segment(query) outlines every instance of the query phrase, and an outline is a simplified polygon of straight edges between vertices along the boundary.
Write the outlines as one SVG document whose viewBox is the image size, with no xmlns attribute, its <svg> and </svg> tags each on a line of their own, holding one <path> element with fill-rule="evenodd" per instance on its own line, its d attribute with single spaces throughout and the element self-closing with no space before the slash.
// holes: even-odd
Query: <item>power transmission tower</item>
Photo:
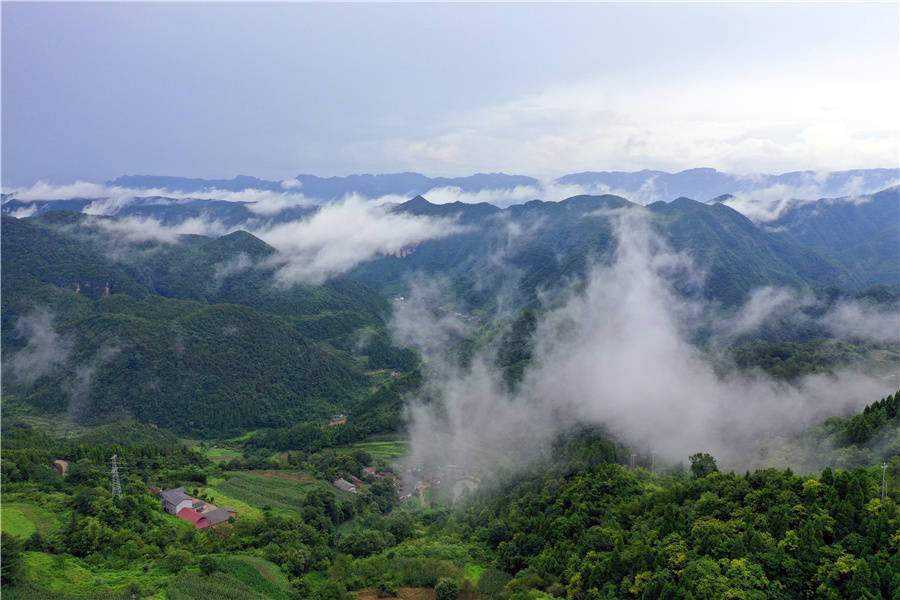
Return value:
<svg viewBox="0 0 900 600">
<path fill-rule="evenodd" d="M 117 461 L 117 455 L 113 454 L 111 460 L 111 474 L 112 496 L 115 498 L 122 498 L 122 492 Z"/>
<path fill-rule="evenodd" d="M 886 487 L 885 483 L 887 482 L 885 478 L 887 466 L 886 462 L 883 458 L 883 464 L 881 465 L 882 473 L 881 499 L 882 502 L 884 502 L 885 493 Z"/>
<path fill-rule="evenodd" d="M 635 464 L 636 454 L 632 453 L 631 456 L 631 470 L 634 471 L 635 469 Z"/>
</svg>

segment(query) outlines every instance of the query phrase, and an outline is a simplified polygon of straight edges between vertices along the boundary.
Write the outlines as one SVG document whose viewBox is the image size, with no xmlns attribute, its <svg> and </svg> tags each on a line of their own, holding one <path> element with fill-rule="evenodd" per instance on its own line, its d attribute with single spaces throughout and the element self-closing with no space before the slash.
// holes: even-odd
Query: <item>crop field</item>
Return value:
<svg viewBox="0 0 900 600">
<path fill-rule="evenodd" d="M 259 509 L 267 505 L 276 510 L 299 512 L 303 505 L 303 501 L 308 491 L 314 488 L 325 489 L 337 494 L 341 493 L 328 484 L 295 472 L 274 471 L 232 472 L 227 480 L 216 482 L 213 488 L 207 488 L 207 493 L 216 497 L 216 505 L 228 505 L 226 498 L 230 498 Z M 232 506 L 241 515 L 241 509 L 237 506 Z"/>
<path fill-rule="evenodd" d="M 340 452 L 351 453 L 357 450 L 363 450 L 370 454 L 376 460 L 380 459 L 390 461 L 403 456 L 407 453 L 410 443 L 406 440 L 387 440 L 383 441 L 365 441 L 353 444 L 337 450 Z"/>
</svg>

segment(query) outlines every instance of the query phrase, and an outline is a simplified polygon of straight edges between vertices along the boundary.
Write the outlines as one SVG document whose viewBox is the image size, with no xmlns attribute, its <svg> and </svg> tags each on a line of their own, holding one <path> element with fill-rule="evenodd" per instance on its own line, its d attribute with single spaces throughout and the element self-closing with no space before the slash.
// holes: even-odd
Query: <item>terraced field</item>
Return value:
<svg viewBox="0 0 900 600">
<path fill-rule="evenodd" d="M 384 441 L 365 441 L 353 444 L 343 448 L 337 449 L 338 452 L 351 453 L 357 450 L 363 450 L 370 454 L 374 459 L 390 461 L 403 456 L 407 453 L 410 443 L 406 440 L 386 440 Z"/>
</svg>

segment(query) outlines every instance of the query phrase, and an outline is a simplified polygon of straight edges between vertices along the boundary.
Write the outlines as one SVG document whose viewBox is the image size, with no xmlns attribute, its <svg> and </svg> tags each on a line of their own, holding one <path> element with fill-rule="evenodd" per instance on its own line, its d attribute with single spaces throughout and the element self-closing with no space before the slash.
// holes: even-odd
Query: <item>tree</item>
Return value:
<svg viewBox="0 0 900 600">
<path fill-rule="evenodd" d="M 208 556 L 203 556 L 199 561 L 199 567 L 203 574 L 208 576 L 215 572 L 219 570 L 218 562 L 213 558 Z"/>
<path fill-rule="evenodd" d="M 3 534 L 0 544 L 2 547 L 2 561 L 0 564 L 2 571 L 0 574 L 3 583 L 8 584 L 14 583 L 21 578 L 23 566 L 23 541 L 19 537 L 7 534 Z"/>
<path fill-rule="evenodd" d="M 693 478 L 702 478 L 718 470 L 714 457 L 707 453 L 697 453 L 689 457 L 691 464 L 690 468 Z"/>
<path fill-rule="evenodd" d="M 459 586 L 454 580 L 443 578 L 438 581 L 438 582 L 434 589 L 434 596 L 435 600 L 457 600 L 459 593 Z"/>
</svg>

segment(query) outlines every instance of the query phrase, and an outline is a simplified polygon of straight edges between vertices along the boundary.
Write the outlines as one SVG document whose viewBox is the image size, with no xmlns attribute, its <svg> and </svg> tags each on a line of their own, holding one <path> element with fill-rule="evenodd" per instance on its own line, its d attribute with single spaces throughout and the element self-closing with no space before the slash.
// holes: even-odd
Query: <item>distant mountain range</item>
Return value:
<svg viewBox="0 0 900 600">
<path fill-rule="evenodd" d="M 669 201 L 679 197 L 687 197 L 700 201 L 709 201 L 726 194 L 754 194 L 811 199 L 871 193 L 900 183 L 900 168 L 865 169 L 829 172 L 799 171 L 780 174 L 734 175 L 707 168 L 697 168 L 674 173 L 652 170 L 633 172 L 585 172 L 566 175 L 549 182 L 527 176 L 496 173 L 451 178 L 427 176 L 412 172 L 385 174 L 362 174 L 339 177 L 322 177 L 302 173 L 291 180 L 275 181 L 242 175 L 229 179 L 206 179 L 151 175 L 127 175 L 108 181 L 107 185 L 136 190 L 165 190 L 196 194 L 198 199 L 211 190 L 240 192 L 252 189 L 272 191 L 295 191 L 317 201 L 332 201 L 354 193 L 370 198 L 392 195 L 411 197 L 442 188 L 455 188 L 464 193 L 520 189 L 519 201 L 546 198 L 550 186 L 577 186 L 585 193 L 613 193 L 643 204 L 658 200 Z M 4 194 L 4 204 L 17 199 L 16 194 Z M 4 206 L 4 215 L 16 208 Z M 80 209 L 75 204 L 58 208 Z M 43 200 L 30 197 L 31 202 Z"/>
</svg>

